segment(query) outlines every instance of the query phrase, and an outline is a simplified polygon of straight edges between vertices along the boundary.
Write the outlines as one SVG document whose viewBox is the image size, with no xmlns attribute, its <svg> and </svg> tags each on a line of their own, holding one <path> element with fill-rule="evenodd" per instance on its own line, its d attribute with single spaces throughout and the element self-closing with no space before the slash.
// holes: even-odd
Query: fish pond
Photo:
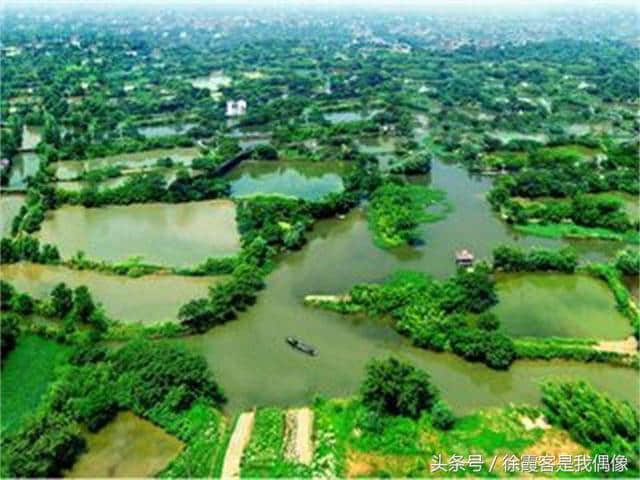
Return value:
<svg viewBox="0 0 640 480">
<path fill-rule="evenodd" d="M 61 161 L 53 163 L 51 167 L 57 179 L 62 180 L 73 180 L 85 172 L 104 167 L 117 165 L 127 169 L 140 169 L 156 166 L 159 159 L 169 157 L 177 164 L 181 164 L 184 166 L 190 166 L 193 159 L 199 155 L 198 149 L 194 147 L 187 147 L 185 148 L 161 149 L 156 149 L 133 153 L 129 153 L 105 157 L 101 157 L 88 160 L 79 160 Z"/>
<path fill-rule="evenodd" d="M 151 423 L 129 412 L 120 412 L 112 421 L 96 433 L 86 433 L 87 451 L 79 457 L 71 469 L 66 473 L 65 477 L 80 478 L 136 478 L 151 477 L 160 471 L 175 457 L 180 453 L 184 446 L 182 442 Z"/>
<path fill-rule="evenodd" d="M 554 336 L 563 337 L 578 337 L 613 340 L 624 338 L 632 334 L 628 319 L 617 310 L 613 295 L 605 283 L 587 275 L 529 274 L 499 275 L 497 285 L 498 289 L 499 303 L 494 310 L 506 332 L 513 335 L 544 337 Z"/>
<path fill-rule="evenodd" d="M 101 303 L 109 317 L 125 323 L 142 323 L 148 325 L 177 321 L 177 314 L 181 305 L 194 298 L 208 295 L 208 286 L 224 281 L 224 277 L 197 277 L 160 274 L 153 274 L 138 278 L 108 274 L 87 270 L 75 270 L 60 266 L 56 266 L 26 263 L 17 263 L 1 266 L 0 271 L 3 279 L 9 282 L 19 290 L 25 291 L 37 298 L 45 298 L 58 283 L 63 282 L 73 288 L 83 285 L 87 286 L 96 301 Z"/>
<path fill-rule="evenodd" d="M 340 192 L 344 187 L 340 173 L 346 169 L 346 165 L 336 162 L 324 162 L 320 163 L 304 162 L 256 161 L 244 161 L 227 176 L 231 183 L 231 195 L 238 197 L 265 194 L 273 194 L 315 200 L 323 197 L 330 193 Z"/>
<path fill-rule="evenodd" d="M 94 260 L 122 261 L 134 256 L 142 256 L 146 262 L 174 266 L 185 266 L 199 263 L 206 258 L 232 255 L 240 251 L 240 238 L 236 228 L 235 205 L 228 199 L 177 204 L 155 203 L 103 207 L 94 209 L 77 206 L 65 206 L 48 214 L 38 234 L 41 241 L 57 245 L 63 258 L 68 258 L 81 251 Z"/>
<path fill-rule="evenodd" d="M 2 194 L 0 197 L 0 230 L 2 237 L 7 236 L 11 233 L 12 221 L 15 216 L 19 211 L 22 205 L 24 205 L 25 200 L 25 196 L 21 194 Z"/>
</svg>

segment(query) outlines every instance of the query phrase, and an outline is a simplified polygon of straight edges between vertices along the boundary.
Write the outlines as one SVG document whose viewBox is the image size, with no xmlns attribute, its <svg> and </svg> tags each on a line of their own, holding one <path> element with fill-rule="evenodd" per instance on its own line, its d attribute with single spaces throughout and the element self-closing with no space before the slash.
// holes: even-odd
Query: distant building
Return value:
<svg viewBox="0 0 640 480">
<path fill-rule="evenodd" d="M 466 267 L 472 266 L 474 261 L 474 255 L 466 249 L 459 250 L 461 251 L 456 251 L 455 258 L 457 266 Z"/>
<path fill-rule="evenodd" d="M 237 101 L 230 100 L 232 101 L 227 101 L 226 106 L 226 116 L 236 116 L 245 115 L 246 113 L 247 104 L 245 100 L 242 99 Z"/>
</svg>

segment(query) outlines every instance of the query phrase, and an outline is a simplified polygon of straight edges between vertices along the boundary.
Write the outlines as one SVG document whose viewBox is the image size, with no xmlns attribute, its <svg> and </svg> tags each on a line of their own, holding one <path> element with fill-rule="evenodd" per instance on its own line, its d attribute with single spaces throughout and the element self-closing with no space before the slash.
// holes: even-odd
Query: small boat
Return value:
<svg viewBox="0 0 640 480">
<path fill-rule="evenodd" d="M 314 347 L 303 342 L 299 340 L 294 337 L 286 337 L 286 342 L 292 347 L 302 352 L 312 356 L 316 356 L 317 352 Z"/>
</svg>

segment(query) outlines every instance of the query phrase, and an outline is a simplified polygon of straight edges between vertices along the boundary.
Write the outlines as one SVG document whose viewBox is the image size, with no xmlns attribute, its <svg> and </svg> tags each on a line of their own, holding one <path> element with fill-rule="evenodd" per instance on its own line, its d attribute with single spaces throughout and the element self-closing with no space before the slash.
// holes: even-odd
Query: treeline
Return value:
<svg viewBox="0 0 640 480">
<path fill-rule="evenodd" d="M 496 247 L 493 251 L 493 268 L 498 271 L 513 272 L 542 271 L 558 271 L 566 273 L 574 273 L 578 264 L 578 258 L 574 250 L 569 247 L 556 250 L 540 248 L 533 248 L 528 251 L 523 250 L 519 248 L 504 245 Z"/>
<path fill-rule="evenodd" d="M 39 239 L 29 235 L 21 234 L 15 237 L 5 237 L 0 240 L 0 263 L 3 264 L 15 263 L 21 261 L 29 261 L 34 263 L 51 264 L 58 264 L 60 261 L 60 255 L 56 246 L 49 244 L 40 244 Z"/>
<path fill-rule="evenodd" d="M 76 332 L 82 332 L 82 336 L 88 336 L 89 339 L 96 340 L 108 329 L 109 322 L 101 306 L 93 298 L 88 288 L 82 285 L 72 289 L 62 282 L 57 284 L 51 291 L 49 296 L 42 299 L 35 299 L 26 293 L 17 291 L 10 283 L 0 279 L 0 292 L 2 296 L 0 306 L 3 316 L 14 317 L 17 322 L 22 318 L 35 314 L 48 319 L 53 319 L 61 325 L 56 331 L 58 340 L 64 340 Z M 34 328 L 38 329 L 37 324 Z"/>
<path fill-rule="evenodd" d="M 201 404 L 211 407 L 219 407 L 225 400 L 225 396 L 213 378 L 203 358 L 192 355 L 183 348 L 167 342 L 136 341 L 127 344 L 115 351 L 92 345 L 77 348 L 71 356 L 69 365 L 65 366 L 58 379 L 51 387 L 37 410 L 16 432 L 2 436 L 2 477 L 60 477 L 64 469 L 71 467 L 77 457 L 87 446 L 80 427 L 95 432 L 107 423 L 120 411 L 129 410 L 163 427 L 175 427 L 175 423 L 189 414 L 190 410 Z M 190 428 L 179 430 L 171 428 L 181 439 L 190 433 Z M 211 408 L 200 412 L 205 415 L 216 415 Z"/>
<path fill-rule="evenodd" d="M 107 205 L 127 205 L 135 203 L 160 202 L 176 203 L 212 199 L 228 196 L 230 189 L 228 182 L 220 179 L 199 175 L 192 176 L 185 170 L 180 170 L 173 181 L 168 184 L 162 174 L 157 172 L 132 174 L 124 184 L 108 189 L 100 189 L 98 184 L 91 183 L 77 192 L 61 190 L 56 190 L 56 205 L 69 204 L 78 204 L 87 207 L 99 207 Z"/>
</svg>

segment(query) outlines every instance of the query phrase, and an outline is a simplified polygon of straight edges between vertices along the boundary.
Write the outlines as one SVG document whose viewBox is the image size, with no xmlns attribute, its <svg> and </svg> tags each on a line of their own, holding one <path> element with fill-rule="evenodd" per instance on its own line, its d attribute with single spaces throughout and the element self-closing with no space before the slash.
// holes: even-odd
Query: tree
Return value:
<svg viewBox="0 0 640 480">
<path fill-rule="evenodd" d="M 485 355 L 485 363 L 490 367 L 496 369 L 508 369 L 511 364 L 515 359 L 516 355 L 515 349 L 512 339 L 501 333 L 494 332 L 487 339 Z"/>
<path fill-rule="evenodd" d="M 181 323 L 196 332 L 203 332 L 217 323 L 216 311 L 212 307 L 212 305 L 208 298 L 200 298 L 198 299 L 194 299 L 181 306 L 179 310 L 178 317 Z"/>
<path fill-rule="evenodd" d="M 66 316 L 73 308 L 74 304 L 73 299 L 73 291 L 63 283 L 58 283 L 51 292 L 51 300 L 53 308 L 57 317 L 62 318 Z"/>
<path fill-rule="evenodd" d="M 95 309 L 95 305 L 88 289 L 86 286 L 79 286 L 74 290 L 73 297 L 73 317 L 76 322 L 85 323 L 89 323 L 91 316 Z"/>
<path fill-rule="evenodd" d="M 9 283 L 4 280 L 0 280 L 0 310 L 4 311 L 10 308 L 11 304 L 12 297 L 14 296 L 16 292 L 14 287 Z"/>
<path fill-rule="evenodd" d="M 28 294 L 24 293 L 16 293 L 12 298 L 10 304 L 13 311 L 20 315 L 29 315 L 33 313 L 34 307 L 34 303 L 32 298 Z"/>
<path fill-rule="evenodd" d="M 444 401 L 439 399 L 434 404 L 431 412 L 432 414 L 432 421 L 434 426 L 442 430 L 449 430 L 454 425 L 455 421 L 455 417 L 451 409 Z"/>
<path fill-rule="evenodd" d="M 0 333 L 1 343 L 0 350 L 2 358 L 3 359 L 16 347 L 19 330 L 19 319 L 15 314 L 9 313 L 3 313 L 0 319 Z"/>
<path fill-rule="evenodd" d="M 391 357 L 386 360 L 373 360 L 366 366 L 366 376 L 361 388 L 361 392 L 363 403 L 372 410 L 381 414 L 402 415 L 417 418 L 423 410 L 430 409 L 438 396 L 438 392 L 427 373 L 397 359 Z"/>
</svg>

